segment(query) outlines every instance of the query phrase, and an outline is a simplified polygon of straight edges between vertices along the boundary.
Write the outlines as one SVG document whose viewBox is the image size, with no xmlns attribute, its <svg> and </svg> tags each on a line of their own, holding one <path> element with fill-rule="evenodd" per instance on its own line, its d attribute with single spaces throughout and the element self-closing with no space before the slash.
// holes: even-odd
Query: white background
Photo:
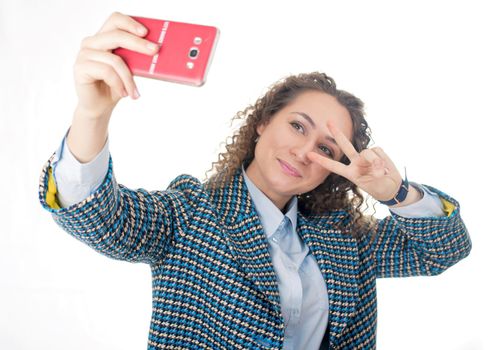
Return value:
<svg viewBox="0 0 491 350">
<path fill-rule="evenodd" d="M 115 110 L 110 128 L 110 145 L 118 181 L 131 188 L 164 189 L 175 176 L 187 172 L 201 179 L 217 156 L 220 143 L 230 134 L 229 121 L 236 112 L 256 100 L 274 81 L 289 74 L 319 70 L 333 77 L 340 87 L 363 99 L 376 144 L 384 148 L 401 170 L 406 166 L 411 180 L 436 186 L 458 199 L 473 242 L 472 254 L 440 276 L 378 280 L 378 349 L 491 349 L 489 337 L 490 294 L 489 171 L 490 89 L 490 13 L 483 1 L 242 1 L 66 1 L 0 1 L 0 157 L 1 161 L 0 202 L 0 349 L 145 349 L 151 313 L 151 277 L 148 265 L 126 263 L 105 258 L 62 231 L 38 203 L 37 183 L 42 165 L 56 149 L 69 126 L 76 101 L 71 70 L 82 38 L 95 33 L 113 10 L 134 15 L 213 25 L 221 28 L 221 37 L 205 87 L 198 88 L 136 78 L 142 97 L 138 100 L 124 99 Z M 377 217 L 387 214 L 383 206 L 377 205 Z"/>
</svg>

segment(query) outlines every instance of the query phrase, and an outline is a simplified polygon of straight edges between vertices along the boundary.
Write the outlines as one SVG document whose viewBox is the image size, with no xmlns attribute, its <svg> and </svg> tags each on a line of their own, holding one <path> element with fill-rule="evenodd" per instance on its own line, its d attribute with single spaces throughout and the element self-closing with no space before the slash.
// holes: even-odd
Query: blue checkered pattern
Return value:
<svg viewBox="0 0 491 350">
<path fill-rule="evenodd" d="M 46 164 L 41 175 L 39 193 L 42 206 L 52 213 L 54 220 L 67 232 L 104 255 L 116 259 L 149 264 L 152 272 L 153 310 L 147 349 L 282 349 L 284 326 L 281 314 L 279 293 L 264 233 L 239 169 L 231 182 L 220 189 L 209 190 L 192 176 L 182 175 L 176 178 L 165 191 L 131 190 L 115 181 L 111 159 L 107 176 L 99 189 L 84 201 L 68 208 L 52 209 L 45 202 L 49 169 L 53 156 Z M 327 285 L 330 307 L 329 322 L 326 339 L 330 349 L 376 349 L 376 277 L 437 275 L 469 254 L 471 242 L 460 216 L 458 203 L 445 193 L 432 189 L 457 207 L 450 216 L 412 219 L 394 216 L 379 221 L 373 242 L 368 236 L 358 239 L 342 233 L 340 229 L 351 220 L 345 211 L 333 211 L 313 217 L 298 213 L 297 232 L 309 247 L 319 266 Z"/>
</svg>

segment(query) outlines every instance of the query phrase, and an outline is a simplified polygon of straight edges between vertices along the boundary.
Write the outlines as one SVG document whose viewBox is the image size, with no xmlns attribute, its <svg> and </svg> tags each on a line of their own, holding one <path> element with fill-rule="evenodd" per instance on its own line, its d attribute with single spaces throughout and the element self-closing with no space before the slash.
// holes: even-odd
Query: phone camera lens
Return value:
<svg viewBox="0 0 491 350">
<path fill-rule="evenodd" d="M 199 53 L 198 49 L 196 48 L 191 48 L 189 52 L 189 57 L 192 59 L 198 58 L 197 57 Z"/>
</svg>

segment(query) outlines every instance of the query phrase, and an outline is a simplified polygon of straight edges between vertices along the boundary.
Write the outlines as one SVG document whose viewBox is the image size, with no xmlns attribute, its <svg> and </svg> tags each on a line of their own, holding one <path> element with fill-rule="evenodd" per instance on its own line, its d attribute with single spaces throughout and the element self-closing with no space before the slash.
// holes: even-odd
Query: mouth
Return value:
<svg viewBox="0 0 491 350">
<path fill-rule="evenodd" d="M 289 175 L 296 177 L 301 177 L 301 175 L 296 168 L 295 168 L 288 163 L 279 159 L 277 160 L 279 161 L 281 168 L 282 166 L 283 171 Z"/>
</svg>

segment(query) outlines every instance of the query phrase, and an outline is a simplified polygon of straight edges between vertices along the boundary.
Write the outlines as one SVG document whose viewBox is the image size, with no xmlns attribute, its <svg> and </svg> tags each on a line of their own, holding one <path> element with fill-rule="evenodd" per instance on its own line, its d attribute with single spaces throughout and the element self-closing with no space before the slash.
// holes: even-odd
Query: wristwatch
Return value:
<svg viewBox="0 0 491 350">
<path fill-rule="evenodd" d="M 409 183 L 408 181 L 406 171 L 405 173 L 405 179 L 403 180 L 399 189 L 395 196 L 391 199 L 386 201 L 381 201 L 379 202 L 383 204 L 389 206 L 401 203 L 405 200 L 408 194 L 409 188 Z"/>
</svg>

